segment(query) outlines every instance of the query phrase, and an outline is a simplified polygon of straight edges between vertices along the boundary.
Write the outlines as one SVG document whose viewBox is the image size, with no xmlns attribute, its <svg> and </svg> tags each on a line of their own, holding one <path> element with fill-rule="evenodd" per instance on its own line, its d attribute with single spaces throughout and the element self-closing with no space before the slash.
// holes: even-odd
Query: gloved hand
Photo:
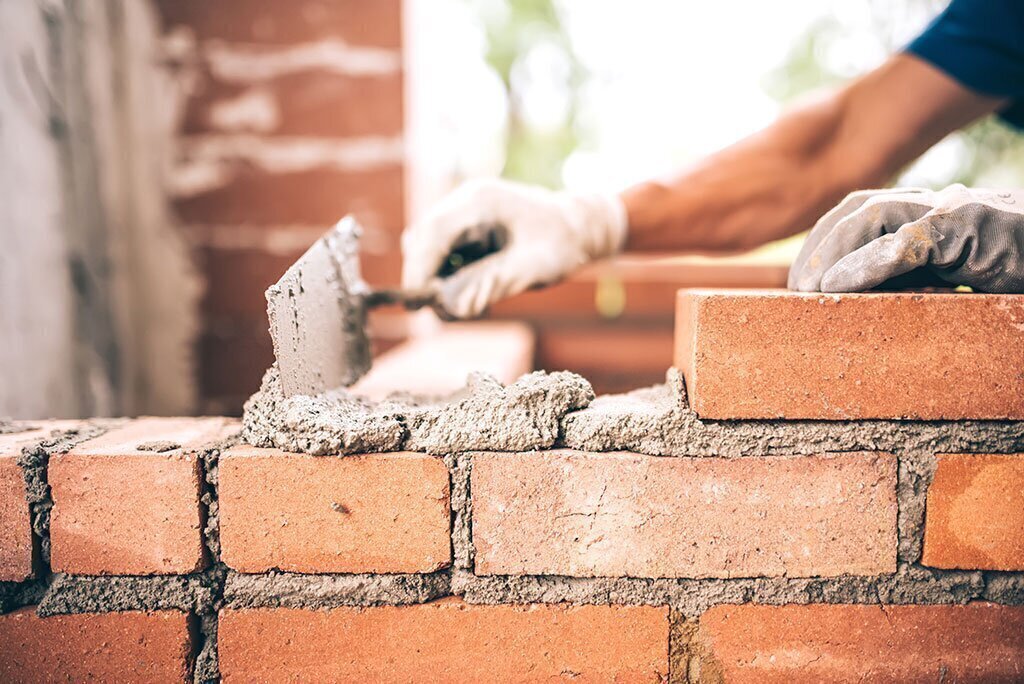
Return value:
<svg viewBox="0 0 1024 684">
<path fill-rule="evenodd" d="M 589 261 L 611 255 L 622 249 L 627 230 L 626 208 L 617 196 L 576 195 L 500 180 L 480 180 L 466 183 L 445 198 L 425 216 L 406 230 L 402 237 L 403 264 L 402 285 L 406 290 L 438 286 L 438 303 L 450 315 L 460 318 L 479 316 L 493 302 L 536 286 L 551 284 Z M 434 279 L 452 250 L 467 242 L 480 240 L 483 233 L 496 230 L 504 244 L 500 250 L 466 266 L 440 281 Z"/>
<path fill-rule="evenodd" d="M 789 272 L 788 287 L 798 291 L 853 292 L 867 290 L 921 266 L 951 285 L 966 285 L 983 292 L 1024 293 L 1024 191 L 969 189 L 958 183 L 937 192 L 920 189 L 869 190 L 853 193 L 818 221 Z"/>
</svg>

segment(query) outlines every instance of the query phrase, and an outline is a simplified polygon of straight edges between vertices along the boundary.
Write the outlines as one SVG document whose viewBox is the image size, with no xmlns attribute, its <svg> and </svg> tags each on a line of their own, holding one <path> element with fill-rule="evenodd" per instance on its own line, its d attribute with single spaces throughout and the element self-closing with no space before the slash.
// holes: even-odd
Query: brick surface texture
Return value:
<svg viewBox="0 0 1024 684">
<path fill-rule="evenodd" d="M 228 566 L 242 572 L 260 572 L 272 569 L 313 573 L 340 572 L 431 572 L 449 564 L 450 558 L 448 470 L 439 458 L 422 454 L 402 453 L 333 458 L 284 453 L 277 450 L 238 446 L 222 455 L 219 471 L 220 497 L 219 501 L 222 559 Z"/>
<path fill-rule="evenodd" d="M 187 615 L 181 612 L 165 611 L 152 613 L 134 612 L 65 615 L 38 618 L 30 607 L 0 617 L 0 682 L 188 682 L 192 644 Z"/>
<path fill-rule="evenodd" d="M 365 608 L 342 608 L 326 611 L 278 609 L 221 611 L 218 646 L 224 681 L 285 681 L 301 671 L 303 680 L 345 682 L 399 682 L 422 681 L 455 682 L 511 682 L 565 680 L 577 682 L 659 682 L 667 678 L 668 628 L 667 608 L 635 607 L 538 605 L 533 606 L 475 606 L 447 600 L 425 605 Z"/>
<path fill-rule="evenodd" d="M 34 548 L 30 509 L 26 498 L 25 479 L 19 460 L 23 448 L 41 443 L 56 431 L 72 429 L 80 424 L 76 421 L 36 421 L 25 425 L 31 429 L 0 435 L 0 581 L 21 581 L 31 576 L 34 569 Z"/>
<path fill-rule="evenodd" d="M 24 432 L 0 436 L 0 581 L 20 581 L 32 574 L 33 564 L 33 547 L 30 512 L 25 496 L 25 486 L 23 472 L 18 463 L 21 442 L 26 438 Z"/>
<path fill-rule="evenodd" d="M 25 485 L 22 471 L 15 456 L 0 454 L 0 581 L 20 581 L 29 576 L 33 569 L 33 544 L 29 506 L 25 497 Z"/>
<path fill-rule="evenodd" d="M 892 455 L 863 453 L 817 456 L 725 459 L 709 458 L 663 458 L 624 453 L 597 454 L 568 451 L 476 455 L 472 472 L 473 532 L 478 574 L 548 574 L 581 576 L 704 577 L 873 575 L 896 569 L 896 463 Z"/>
<path fill-rule="evenodd" d="M 834 295 L 770 291 L 734 291 L 680 290 L 677 303 L 675 364 L 685 375 L 690 406 L 703 418 L 783 418 L 800 419 L 913 418 L 917 419 L 1024 418 L 1024 296 L 1010 295 L 881 293 Z"/>
<path fill-rule="evenodd" d="M 1024 682 L 1024 607 L 987 604 L 928 606 L 813 605 L 803 606 L 717 606 L 700 617 L 696 649 L 701 652 L 699 670 L 690 667 L 699 682 L 725 681 L 734 684 L 810 683 L 866 681 L 879 682 Z"/>
<path fill-rule="evenodd" d="M 927 496 L 923 565 L 942 568 L 998 570 L 1024 570 L 1024 454 L 1006 455 L 947 455 L 938 457 L 938 465 Z"/>
<path fill-rule="evenodd" d="M 52 566 L 55 571 L 83 574 L 171 574 L 192 572 L 204 566 L 200 505 L 200 468 L 198 451 L 226 437 L 234 428 L 231 422 L 221 418 L 143 418 L 74 447 L 70 452 L 50 458 L 49 477 L 54 503 L 51 519 Z"/>
</svg>

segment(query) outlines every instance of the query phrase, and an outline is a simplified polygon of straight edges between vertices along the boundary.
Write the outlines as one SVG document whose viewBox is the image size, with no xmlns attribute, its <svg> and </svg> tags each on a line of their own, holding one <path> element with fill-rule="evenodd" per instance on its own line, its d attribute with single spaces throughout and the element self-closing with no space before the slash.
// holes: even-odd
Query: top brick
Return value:
<svg viewBox="0 0 1024 684">
<path fill-rule="evenodd" d="M 676 313 L 675 364 L 685 376 L 690 407 L 703 419 L 783 418 L 796 419 L 1024 419 L 1024 296 L 1008 295 L 905 293 L 821 294 L 766 290 L 737 291 L 679 290 Z"/>
</svg>

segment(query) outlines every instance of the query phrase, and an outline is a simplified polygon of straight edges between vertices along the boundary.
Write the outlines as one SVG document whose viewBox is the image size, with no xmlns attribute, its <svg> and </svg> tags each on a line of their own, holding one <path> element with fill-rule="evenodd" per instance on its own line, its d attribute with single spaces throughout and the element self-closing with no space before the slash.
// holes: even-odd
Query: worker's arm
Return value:
<svg viewBox="0 0 1024 684">
<path fill-rule="evenodd" d="M 622 195 L 628 214 L 629 231 L 626 248 L 631 251 L 732 251 L 746 249 L 808 229 L 824 213 L 853 189 L 880 186 L 945 135 L 998 108 L 1002 101 L 976 94 L 915 56 L 901 54 L 834 93 L 793 109 L 767 128 L 706 159 L 669 182 L 650 181 L 631 188 Z"/>
<path fill-rule="evenodd" d="M 403 285 L 409 288 L 438 287 L 440 305 L 456 317 L 477 316 L 497 299 L 558 280 L 587 262 L 622 250 L 727 252 L 745 249 L 805 230 L 826 210 L 852 189 L 879 185 L 946 134 L 999 107 L 1001 100 L 976 94 L 914 56 L 897 55 L 872 72 L 831 95 L 791 110 L 768 128 L 712 156 L 671 180 L 645 182 L 618 195 L 584 196 L 500 181 L 474 182 L 455 191 L 403 234 Z M 505 248 L 445 278 L 434 279 L 451 249 L 498 225 L 506 240 Z"/>
</svg>

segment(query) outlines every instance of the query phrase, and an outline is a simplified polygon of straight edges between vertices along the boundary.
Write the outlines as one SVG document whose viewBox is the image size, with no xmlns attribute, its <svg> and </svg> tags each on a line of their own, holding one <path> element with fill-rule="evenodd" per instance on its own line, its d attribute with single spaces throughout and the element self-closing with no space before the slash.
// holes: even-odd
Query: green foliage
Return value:
<svg viewBox="0 0 1024 684">
<path fill-rule="evenodd" d="M 486 61 L 500 78 L 508 97 L 508 118 L 504 177 L 556 188 L 562 186 L 562 168 L 566 158 L 584 142 L 578 117 L 581 88 L 589 76 L 577 57 L 561 18 L 556 0 L 468 0 L 477 8 L 483 21 L 487 42 Z M 961 144 L 955 169 L 944 178 L 933 179 L 937 186 L 957 182 L 969 185 L 1024 185 L 1024 137 L 992 116 L 956 134 Z M 839 86 L 849 78 L 829 68 L 822 56 L 851 30 L 833 16 L 827 16 L 814 23 L 796 43 L 782 66 L 766 75 L 762 84 L 767 93 L 783 104 L 815 89 Z M 568 102 L 566 115 L 559 126 L 538 129 L 523 116 L 524 83 L 513 75 L 533 48 L 542 43 L 559 51 L 569 66 L 564 85 Z M 891 52 L 900 48 L 897 26 L 911 18 L 937 13 L 944 3 L 940 0 L 869 0 L 873 18 L 872 35 L 878 45 Z"/>
<path fill-rule="evenodd" d="M 823 65 L 820 56 L 828 44 L 832 42 L 842 29 L 834 17 L 826 17 L 816 21 L 791 49 L 785 62 L 781 67 L 768 73 L 762 80 L 762 86 L 767 93 L 780 102 L 788 103 L 809 92 L 825 87 L 839 86 L 845 79 L 830 71 Z"/>
<path fill-rule="evenodd" d="M 579 91 L 587 75 L 575 54 L 553 0 L 501 0 L 481 5 L 488 44 L 485 60 L 498 75 L 504 85 L 508 99 L 508 121 L 505 164 L 502 175 L 507 178 L 558 188 L 562 185 L 562 168 L 565 161 L 580 143 L 576 125 L 579 102 Z M 530 125 L 523 115 L 523 85 L 512 76 L 516 68 L 533 48 L 541 43 L 559 50 L 570 68 L 565 86 L 569 102 L 568 110 L 562 124 L 552 129 L 540 130 Z"/>
</svg>

